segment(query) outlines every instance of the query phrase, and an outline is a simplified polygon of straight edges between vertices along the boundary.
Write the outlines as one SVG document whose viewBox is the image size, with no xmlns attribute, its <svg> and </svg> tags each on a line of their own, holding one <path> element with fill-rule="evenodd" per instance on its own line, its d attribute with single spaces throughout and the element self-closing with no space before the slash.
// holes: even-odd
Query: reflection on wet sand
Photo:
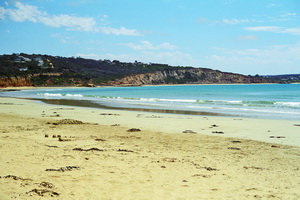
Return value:
<svg viewBox="0 0 300 200">
<path fill-rule="evenodd" d="M 178 110 L 158 109 L 143 108 L 115 107 L 103 105 L 86 100 L 80 100 L 60 99 L 32 99 L 41 101 L 45 103 L 59 105 L 75 106 L 84 107 L 88 107 L 106 109 L 122 110 L 135 111 L 142 111 L 147 112 L 162 113 L 177 114 L 196 115 L 215 116 L 234 116 L 232 115 L 228 115 L 219 113 L 209 112 L 194 111 Z"/>
</svg>

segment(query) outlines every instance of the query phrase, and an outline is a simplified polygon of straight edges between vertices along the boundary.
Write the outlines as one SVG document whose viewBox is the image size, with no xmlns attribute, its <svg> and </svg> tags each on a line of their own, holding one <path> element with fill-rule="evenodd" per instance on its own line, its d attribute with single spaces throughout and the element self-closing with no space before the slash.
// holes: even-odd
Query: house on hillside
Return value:
<svg viewBox="0 0 300 200">
<path fill-rule="evenodd" d="M 37 57 L 35 58 L 34 59 L 34 60 L 39 67 L 43 67 L 44 66 L 44 62 L 42 58 L 41 57 Z"/>
<path fill-rule="evenodd" d="M 28 67 L 23 67 L 19 68 L 19 71 L 27 71 L 28 69 Z"/>
<path fill-rule="evenodd" d="M 54 65 L 53 64 L 51 61 L 52 60 L 46 59 L 47 68 L 54 69 Z"/>
<path fill-rule="evenodd" d="M 29 62 L 32 60 L 23 56 L 17 56 L 17 59 L 16 57 L 15 62 L 20 63 L 24 63 Z"/>
<path fill-rule="evenodd" d="M 145 65 L 143 64 L 145 63 L 136 61 L 132 64 L 137 65 Z"/>
</svg>

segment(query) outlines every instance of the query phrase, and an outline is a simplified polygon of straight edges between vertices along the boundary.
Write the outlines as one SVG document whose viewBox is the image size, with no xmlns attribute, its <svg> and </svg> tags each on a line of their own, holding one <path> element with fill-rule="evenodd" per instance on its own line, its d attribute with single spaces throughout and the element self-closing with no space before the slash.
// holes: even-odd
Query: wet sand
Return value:
<svg viewBox="0 0 300 200">
<path fill-rule="evenodd" d="M 299 167 L 300 159 L 299 135 L 300 121 L 268 120 L 211 116 L 199 116 L 114 110 L 45 104 L 33 101 L 8 98 L 0 98 L 0 177 L 0 199 L 162 199 L 300 199 L 300 175 Z"/>
</svg>

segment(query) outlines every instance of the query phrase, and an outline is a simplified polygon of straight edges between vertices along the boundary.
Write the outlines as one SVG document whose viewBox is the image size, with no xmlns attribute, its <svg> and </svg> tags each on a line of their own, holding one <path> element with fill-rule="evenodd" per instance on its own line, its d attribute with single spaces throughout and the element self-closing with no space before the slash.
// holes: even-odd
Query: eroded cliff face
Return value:
<svg viewBox="0 0 300 200">
<path fill-rule="evenodd" d="M 202 68 L 198 68 L 194 69 L 184 69 L 176 70 L 160 71 L 153 73 L 141 74 L 128 76 L 110 83 L 113 85 L 146 85 L 167 84 L 219 84 L 242 83 L 267 83 L 268 80 L 260 77 L 246 76 L 237 74 L 222 72 L 215 70 L 206 69 Z"/>
<path fill-rule="evenodd" d="M 249 83 L 268 83 L 271 81 L 262 77 L 246 76 L 232 73 L 220 72 L 220 71 L 202 68 L 191 68 L 189 69 L 181 69 L 171 70 L 159 71 L 152 73 L 140 74 L 127 76 L 121 79 L 114 81 L 109 82 L 110 85 L 147 85 L 170 84 L 220 84 Z M 29 76 L 19 77 L 21 76 L 9 77 L 4 77 L 0 78 L 0 87 L 9 87 L 32 86 L 37 84 L 33 84 L 33 79 L 41 76 L 46 77 L 44 83 L 41 85 L 59 85 L 54 81 L 61 80 L 58 78 L 62 75 L 59 73 L 43 73 L 39 74 L 34 74 Z M 71 77 L 66 81 L 59 84 L 62 85 L 82 85 L 86 86 L 93 85 L 93 80 L 90 80 L 90 84 L 78 81 L 74 81 Z"/>
<path fill-rule="evenodd" d="M 31 79 L 31 77 L 30 76 L 24 77 L 14 76 L 16 77 L 6 77 L 0 78 L 0 87 L 16 87 L 27 86 L 31 86 L 33 85 Z"/>
</svg>

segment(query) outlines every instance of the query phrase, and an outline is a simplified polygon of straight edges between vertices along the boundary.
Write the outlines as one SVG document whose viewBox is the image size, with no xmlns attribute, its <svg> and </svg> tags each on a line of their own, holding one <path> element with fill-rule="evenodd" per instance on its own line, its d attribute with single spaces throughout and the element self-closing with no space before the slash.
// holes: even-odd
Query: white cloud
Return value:
<svg viewBox="0 0 300 200">
<path fill-rule="evenodd" d="M 250 56 L 258 57 L 268 59 L 278 59 L 279 57 L 287 59 L 291 59 L 294 60 L 295 59 L 300 61 L 300 58 L 300 57 L 295 55 L 300 55 L 300 44 L 295 44 L 297 45 L 275 45 L 266 47 L 263 49 L 245 49 L 239 50 L 235 49 L 215 48 L 213 49 L 217 50 L 223 54 L 230 55 Z M 295 57 L 299 57 L 299 58 L 295 58 Z"/>
<path fill-rule="evenodd" d="M 109 54 L 111 53 L 103 54 L 98 54 L 90 53 L 92 54 L 81 53 L 77 53 L 76 56 L 88 59 L 101 60 L 105 59 L 114 60 L 118 60 L 122 62 L 134 62 L 135 60 L 139 60 L 138 55 L 126 54 Z"/>
<path fill-rule="evenodd" d="M 96 23 L 93 18 L 86 18 L 74 16 L 67 15 L 61 14 L 63 15 L 47 16 L 39 16 L 38 18 L 39 22 L 47 26 L 56 27 L 67 27 L 73 30 L 86 31 L 93 31 L 95 28 L 96 27 Z"/>
<path fill-rule="evenodd" d="M 257 26 L 255 27 L 247 27 L 243 28 L 246 30 L 255 31 L 263 31 L 276 32 L 280 30 L 281 28 L 282 27 L 274 26 Z"/>
<path fill-rule="evenodd" d="M 5 10 L 3 7 L 0 7 L 0 20 L 4 20 L 5 18 L 6 11 Z"/>
<path fill-rule="evenodd" d="M 300 28 L 287 28 L 283 30 L 282 29 L 282 33 L 287 33 L 295 35 L 300 35 Z"/>
<path fill-rule="evenodd" d="M 110 16 L 107 15 L 103 15 L 101 19 L 100 20 L 101 23 L 106 26 L 110 24 L 109 20 L 108 22 L 108 17 Z"/>
<path fill-rule="evenodd" d="M 152 62 L 153 63 L 162 63 L 172 65 L 183 65 L 181 66 L 193 65 L 195 62 L 189 54 L 174 50 L 177 48 L 171 44 L 166 42 L 156 45 L 153 44 L 147 41 L 141 41 L 140 43 L 136 44 L 133 43 L 121 44 L 138 51 L 133 51 L 132 53 L 120 54 L 103 54 L 99 55 L 93 54 L 83 54 L 81 53 L 77 55 L 82 57 L 96 59 L 102 59 L 119 60 L 125 62 L 131 62 L 138 61 L 148 63 Z"/>
<path fill-rule="evenodd" d="M 227 19 L 223 19 L 222 22 L 223 23 L 227 24 L 232 25 L 243 23 L 248 23 L 253 21 L 254 20 L 242 19 L 241 20 L 235 19 L 230 19 L 232 20 Z"/>
<path fill-rule="evenodd" d="M 252 35 L 243 35 L 245 36 L 241 36 L 236 39 L 240 40 L 258 40 L 258 38 L 256 36 Z"/>
<path fill-rule="evenodd" d="M 260 22 L 262 21 L 258 21 L 254 19 L 228 19 L 216 20 L 212 20 L 205 18 L 198 18 L 196 22 L 200 24 L 204 23 L 205 24 L 211 24 L 215 25 L 222 24 L 234 25 L 238 24 L 254 22 Z"/>
<path fill-rule="evenodd" d="M 136 30 L 124 28 L 124 27 L 119 28 L 115 28 L 103 26 L 98 26 L 94 18 L 90 17 L 86 17 L 74 16 L 65 14 L 55 15 L 51 15 L 46 12 L 38 10 L 38 7 L 24 4 L 20 2 L 15 2 L 15 9 L 6 9 L 0 6 L 0 19 L 5 19 L 5 16 L 7 16 L 13 21 L 18 22 L 31 21 L 29 22 L 40 23 L 52 27 L 65 27 L 71 30 L 83 31 L 94 32 L 99 32 L 104 34 L 123 35 L 129 35 L 134 36 L 143 35 Z"/>
<path fill-rule="evenodd" d="M 110 27 L 99 27 L 95 29 L 96 32 L 100 32 L 106 34 L 120 35 L 135 36 L 141 36 L 142 34 L 138 31 L 134 29 L 129 29 L 122 27 L 121 27 L 118 29 Z"/>
<path fill-rule="evenodd" d="M 39 21 L 38 18 L 38 17 L 46 15 L 46 13 L 44 12 L 39 11 L 37 7 L 29 5 L 25 5 L 20 2 L 16 2 L 14 6 L 18 9 L 6 9 L 6 12 L 13 21 L 19 22 L 28 21 L 35 22 L 35 23 Z"/>
<path fill-rule="evenodd" d="M 285 45 L 269 46 L 264 48 L 258 49 L 236 49 L 214 48 L 216 50 L 215 54 L 206 57 L 203 63 L 207 66 L 211 66 L 216 67 L 224 71 L 229 71 L 242 73 L 247 74 L 275 74 L 296 73 L 299 69 L 300 57 L 297 55 L 300 55 L 300 43 L 293 45 Z"/>
<path fill-rule="evenodd" d="M 142 59 L 144 61 L 148 62 L 152 62 L 163 63 L 172 65 L 177 66 L 181 65 L 183 66 L 192 65 L 193 63 L 193 61 L 192 56 L 187 53 L 185 53 L 178 51 L 174 51 L 176 52 L 143 52 Z"/>
<path fill-rule="evenodd" d="M 125 44 L 127 46 L 135 50 L 154 50 L 167 49 L 172 50 L 176 48 L 175 46 L 170 44 L 171 43 L 165 42 L 163 43 L 158 45 L 154 45 L 147 41 L 141 41 L 140 44 L 135 44 L 131 43 Z"/>
<path fill-rule="evenodd" d="M 294 13 L 286 13 L 279 16 L 284 17 L 296 16 L 298 14 Z"/>
<path fill-rule="evenodd" d="M 89 54 L 79 53 L 75 55 L 78 56 L 85 58 L 96 59 L 102 59 L 119 60 L 125 62 L 133 62 L 136 60 L 141 62 L 150 63 L 150 62 L 155 63 L 162 63 L 176 66 L 180 65 L 182 66 L 186 66 L 190 65 L 191 66 L 195 63 L 191 56 L 191 55 L 177 51 L 173 52 L 154 52 L 144 51 L 137 54 L 102 54 L 96 55 L 98 54 Z"/>
<path fill-rule="evenodd" d="M 254 27 L 247 27 L 243 28 L 246 30 L 253 31 L 260 31 L 269 32 L 282 33 L 286 33 L 294 35 L 300 35 L 300 28 L 287 28 L 276 26 L 258 26 Z"/>
<path fill-rule="evenodd" d="M 266 7 L 270 8 L 275 7 L 280 7 L 282 5 L 278 4 L 271 4 Z"/>
</svg>

